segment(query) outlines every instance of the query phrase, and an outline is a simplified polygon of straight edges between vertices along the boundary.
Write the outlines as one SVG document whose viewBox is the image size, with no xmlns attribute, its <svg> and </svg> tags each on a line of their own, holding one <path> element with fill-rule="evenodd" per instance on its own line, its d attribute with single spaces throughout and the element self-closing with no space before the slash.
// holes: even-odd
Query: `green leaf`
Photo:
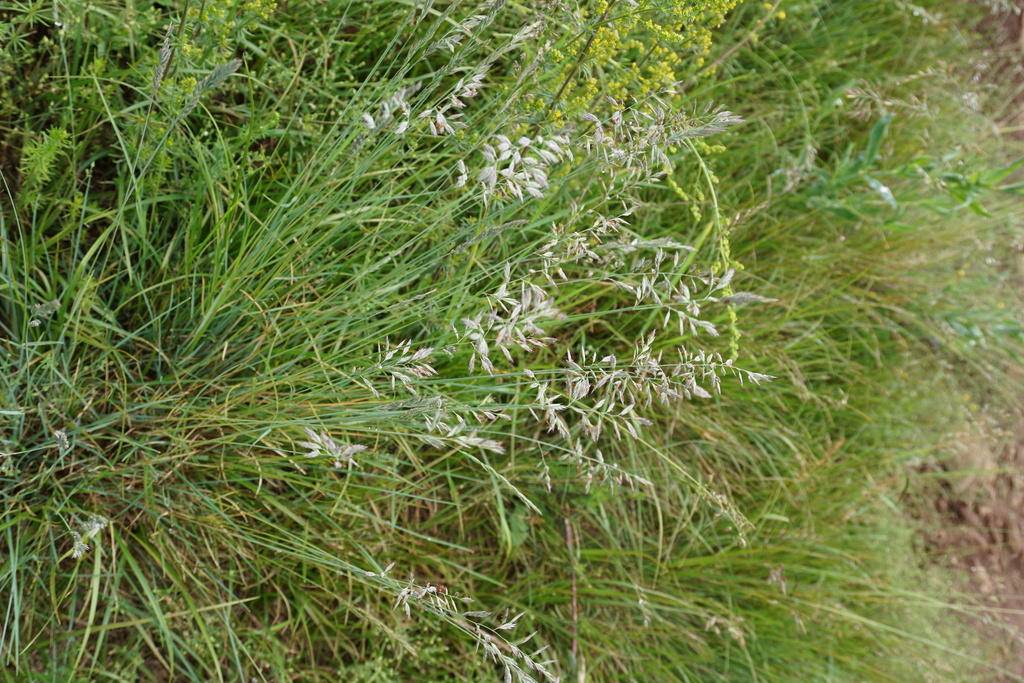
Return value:
<svg viewBox="0 0 1024 683">
<path fill-rule="evenodd" d="M 992 217 L 992 214 L 981 204 L 975 199 L 973 199 L 967 204 L 967 208 L 975 214 L 990 218 Z"/>
<path fill-rule="evenodd" d="M 1024 157 L 1003 169 L 992 169 L 981 172 L 978 177 L 977 184 L 987 188 L 990 188 L 1001 182 L 1024 164 Z"/>
<path fill-rule="evenodd" d="M 892 192 L 889 187 L 874 178 L 869 176 L 865 176 L 865 179 L 868 184 L 886 203 L 894 209 L 899 209 L 899 205 L 895 199 Z"/>
<path fill-rule="evenodd" d="M 872 165 L 880 150 L 881 145 L 884 139 L 887 129 L 893 118 L 893 114 L 886 114 L 876 123 L 871 132 L 869 138 L 868 146 L 864 156 L 863 163 L 865 167 Z"/>
<path fill-rule="evenodd" d="M 510 543 L 511 547 L 516 548 L 522 546 L 529 537 L 529 524 L 526 515 L 526 509 L 517 505 L 513 511 L 508 517 L 508 523 L 510 535 Z"/>
</svg>

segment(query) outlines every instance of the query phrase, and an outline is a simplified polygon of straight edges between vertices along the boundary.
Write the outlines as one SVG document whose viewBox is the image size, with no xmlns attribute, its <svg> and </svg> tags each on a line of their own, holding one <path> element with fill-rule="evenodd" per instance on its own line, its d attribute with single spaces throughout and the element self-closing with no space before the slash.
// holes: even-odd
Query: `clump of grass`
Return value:
<svg viewBox="0 0 1024 683">
<path fill-rule="evenodd" d="M 7 602 L 0 654 L 15 676 L 198 680 L 620 679 L 675 680 L 958 680 L 985 664 L 928 620 L 948 606 L 916 581 L 909 528 L 894 516 L 901 465 L 914 452 L 927 388 L 951 381 L 943 361 L 990 367 L 952 323 L 968 292 L 957 281 L 936 295 L 943 271 L 993 224 L 979 220 L 1010 176 L 962 173 L 978 157 L 956 143 L 970 126 L 949 98 L 967 87 L 941 69 L 919 70 L 958 35 L 929 9 L 927 26 L 898 6 L 767 5 L 729 1 L 692 3 L 613 2 L 579 8 L 510 6 L 502 2 L 414 6 L 340 3 L 275 13 L 267 2 L 188 6 L 179 14 L 135 13 L 116 23 L 102 6 L 81 3 L 56 20 L 33 9 L 6 12 L 7 51 L 58 86 L 40 93 L 0 79 L 23 113 L 0 153 L 10 218 L 1 217 L 3 391 L 4 570 L 0 580 Z M 972 327 L 993 345 L 1015 348 L 999 319 Z"/>
</svg>

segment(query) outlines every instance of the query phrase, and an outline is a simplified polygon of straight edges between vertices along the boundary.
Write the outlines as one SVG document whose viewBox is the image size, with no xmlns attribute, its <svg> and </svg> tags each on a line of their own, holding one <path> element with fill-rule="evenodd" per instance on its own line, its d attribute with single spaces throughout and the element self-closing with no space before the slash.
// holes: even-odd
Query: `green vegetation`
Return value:
<svg viewBox="0 0 1024 683">
<path fill-rule="evenodd" d="M 913 523 L 901 512 L 917 460 L 934 455 L 944 434 L 1006 389 L 997 377 L 1020 344 L 1019 308 L 1004 260 L 1021 239 L 1005 208 L 1018 192 L 1012 157 L 996 145 L 984 106 L 990 92 L 969 80 L 970 27 L 982 11 L 969 3 L 617 0 L 571 7 L 558 4 L 358 2 L 188 1 L 156 6 L 75 1 L 0 3 L 0 451 L 0 659 L 10 680 L 494 681 L 976 681 L 993 667 L 915 551 Z"/>
</svg>

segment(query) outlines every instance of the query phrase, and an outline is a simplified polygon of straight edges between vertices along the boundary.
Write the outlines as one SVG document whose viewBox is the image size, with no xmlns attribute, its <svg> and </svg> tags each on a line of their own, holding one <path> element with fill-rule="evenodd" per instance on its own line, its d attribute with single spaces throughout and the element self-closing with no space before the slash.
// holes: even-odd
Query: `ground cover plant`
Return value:
<svg viewBox="0 0 1024 683">
<path fill-rule="evenodd" d="M 617 0 L 583 4 L 222 1 L 145 5 L 88 2 L 0 4 L 0 170 L 3 174 L 0 269 L 2 541 L 0 656 L 11 680 L 576 680 L 795 681 L 976 680 L 990 665 L 919 564 L 909 523 L 898 515 L 909 465 L 971 407 L 954 400 L 965 376 L 989 377 L 1020 340 L 1011 294 L 997 285 L 1004 246 L 1018 237 L 1000 209 L 1016 191 L 1011 160 L 987 154 L 984 91 L 967 82 L 964 27 L 979 9 L 948 4 Z"/>
</svg>

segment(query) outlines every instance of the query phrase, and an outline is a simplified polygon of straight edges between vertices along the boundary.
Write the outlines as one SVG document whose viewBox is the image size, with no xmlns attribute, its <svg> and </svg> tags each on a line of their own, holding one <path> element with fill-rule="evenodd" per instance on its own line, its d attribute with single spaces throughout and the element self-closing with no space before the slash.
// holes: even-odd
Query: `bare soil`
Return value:
<svg viewBox="0 0 1024 683">
<path fill-rule="evenodd" d="M 924 511 L 926 525 L 932 529 L 924 533 L 926 543 L 937 563 L 952 569 L 963 579 L 962 584 L 985 615 L 973 621 L 987 641 L 997 646 L 999 662 L 992 662 L 1014 674 L 992 675 L 992 683 L 1024 680 L 1024 425 L 1019 414 L 996 417 L 983 414 L 976 421 L 970 433 L 959 440 L 949 461 L 942 465 L 932 499 L 933 510 Z"/>
</svg>

